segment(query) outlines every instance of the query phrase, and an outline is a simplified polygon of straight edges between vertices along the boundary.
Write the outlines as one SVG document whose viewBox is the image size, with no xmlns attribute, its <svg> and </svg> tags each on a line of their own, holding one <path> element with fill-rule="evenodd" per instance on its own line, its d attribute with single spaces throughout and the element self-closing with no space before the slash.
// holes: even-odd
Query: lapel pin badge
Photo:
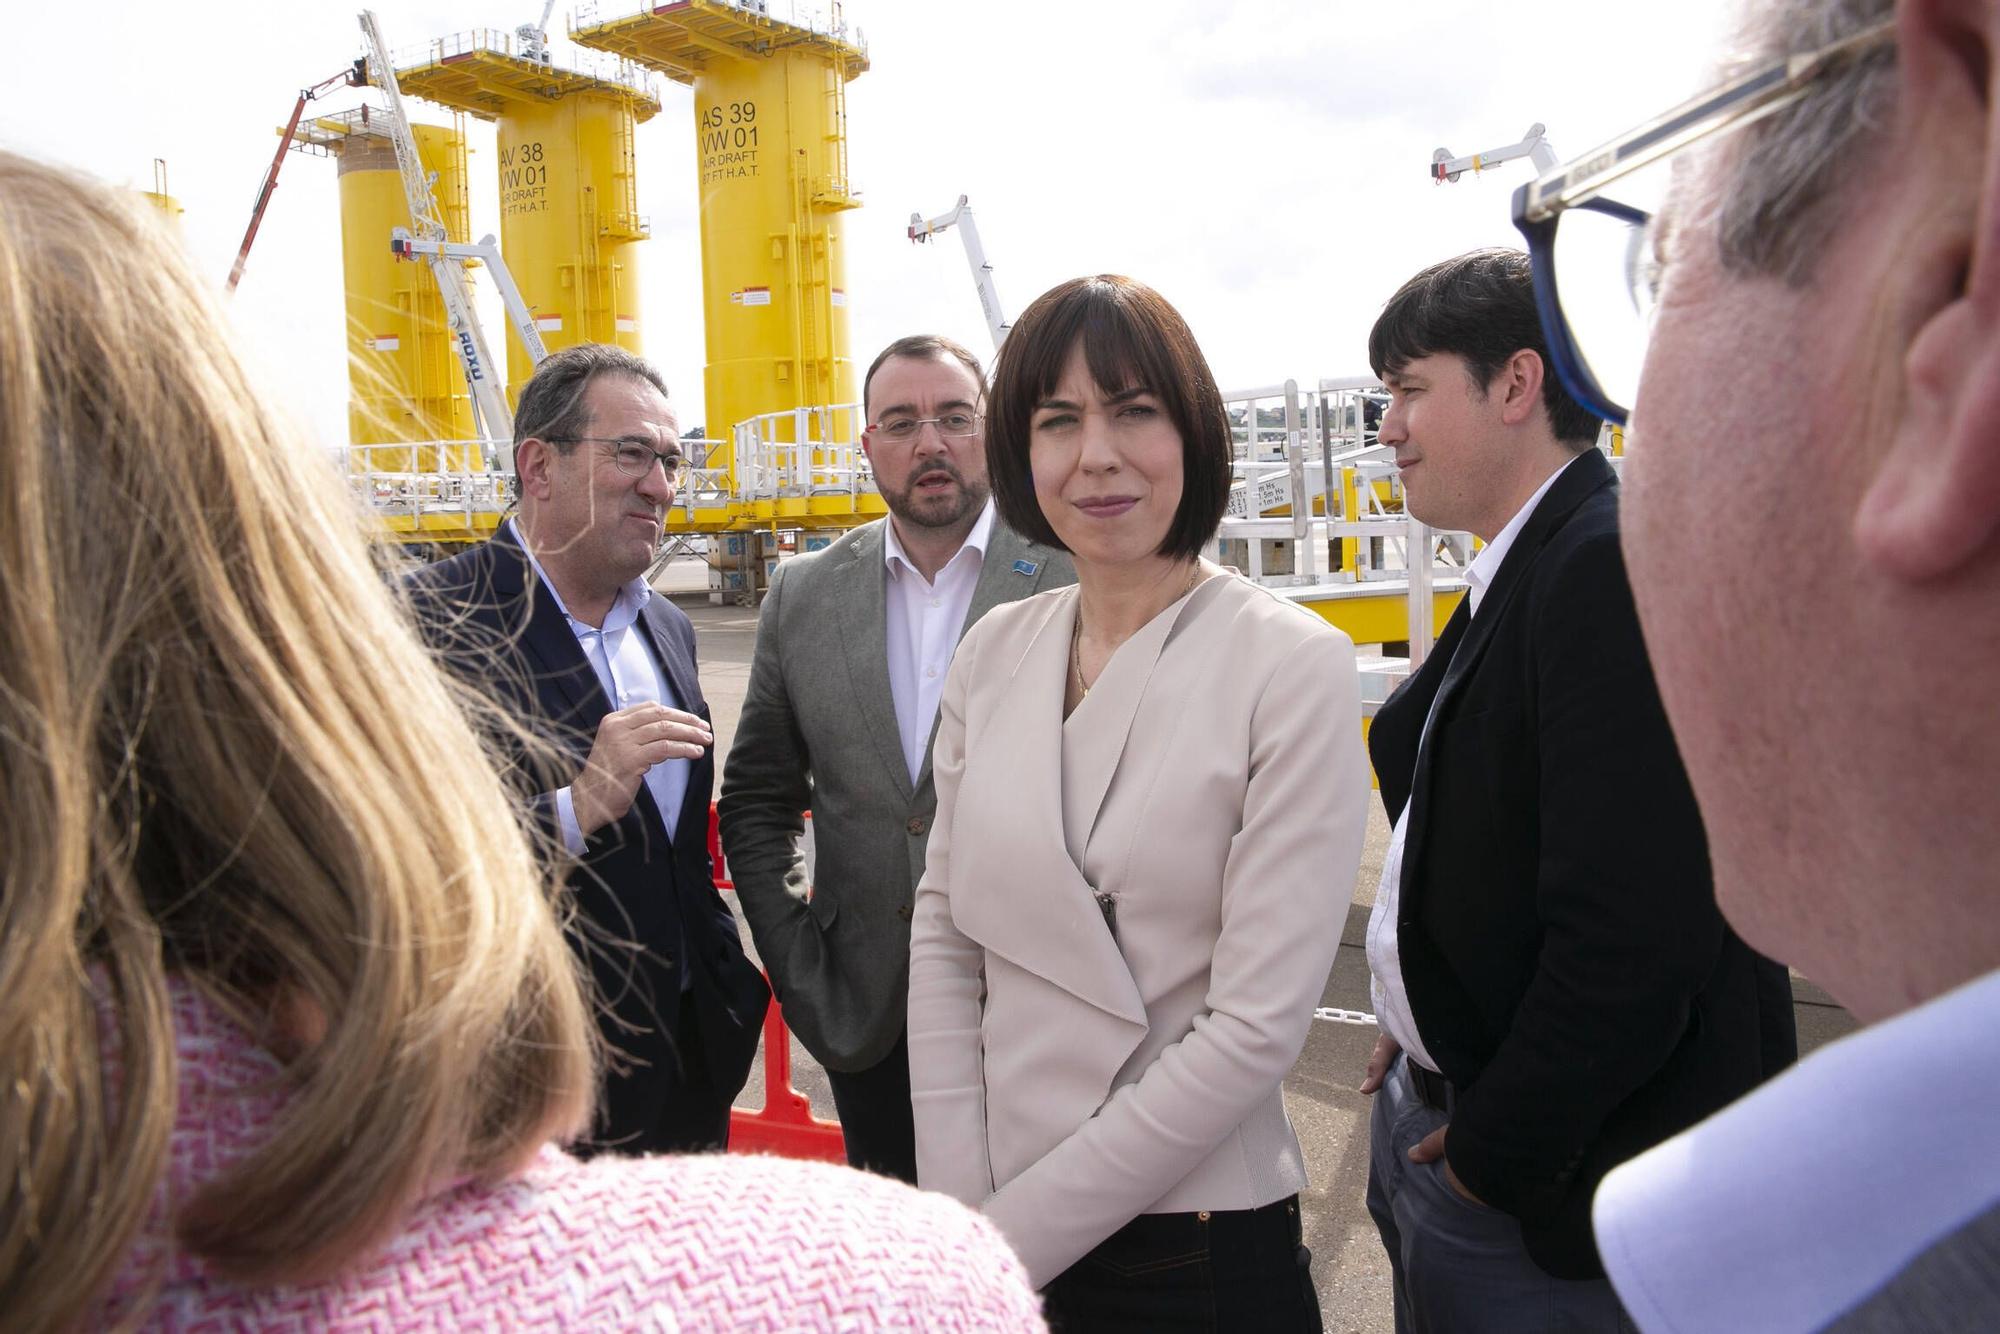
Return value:
<svg viewBox="0 0 2000 1334">
<path fill-rule="evenodd" d="M 1023 559 L 1016 559 L 1011 566 L 1014 573 L 1026 576 L 1033 576 L 1038 568 L 1037 563 Z"/>
</svg>

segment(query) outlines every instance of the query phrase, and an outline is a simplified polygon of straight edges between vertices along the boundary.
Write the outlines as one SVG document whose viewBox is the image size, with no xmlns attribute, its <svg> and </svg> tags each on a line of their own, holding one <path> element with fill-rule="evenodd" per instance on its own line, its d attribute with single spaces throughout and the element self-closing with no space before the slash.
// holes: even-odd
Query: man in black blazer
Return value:
<svg viewBox="0 0 2000 1334">
<path fill-rule="evenodd" d="M 1709 1114 L 1788 1063 L 1796 1055 L 1787 977 L 1728 930 L 1714 903 L 1704 831 L 1657 695 L 1620 558 L 1616 476 L 1595 445 L 1600 426 L 1554 382 L 1536 316 L 1527 256 L 1483 250 L 1421 272 L 1392 298 L 1370 335 L 1371 362 L 1392 395 L 1378 439 L 1394 446 L 1408 511 L 1436 528 L 1471 530 L 1488 544 L 1467 570 L 1468 591 L 1423 666 L 1380 708 L 1369 738 L 1385 805 L 1395 827 L 1368 939 L 1380 1036 L 1362 1090 L 1375 1093 L 1369 1202 L 1392 1262 L 1398 1332 L 1619 1327 L 1624 1317 L 1592 1245 L 1588 1205 L 1606 1170 Z"/>
<path fill-rule="evenodd" d="M 707 844 L 713 740 L 695 666 L 691 621 L 644 583 L 683 467 L 676 418 L 657 370 L 613 345 L 579 345 L 548 356 L 523 389 L 514 424 L 520 511 L 487 542 L 414 575 L 409 589 L 425 635 L 449 665 L 520 729 L 490 718 L 516 783 L 552 853 L 567 851 L 571 941 L 587 961 L 602 1001 L 601 1027 L 609 1052 L 597 1126 L 583 1149 L 634 1153 L 725 1148 L 732 1100 L 746 1080 L 770 992 L 744 953 L 733 915 L 715 890 Z"/>
</svg>

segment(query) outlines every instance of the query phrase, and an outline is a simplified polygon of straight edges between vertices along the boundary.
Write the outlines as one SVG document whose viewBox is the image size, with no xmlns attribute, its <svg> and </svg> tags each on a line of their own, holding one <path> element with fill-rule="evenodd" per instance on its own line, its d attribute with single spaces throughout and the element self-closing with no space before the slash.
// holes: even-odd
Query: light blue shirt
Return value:
<svg viewBox="0 0 2000 1334">
<path fill-rule="evenodd" d="M 513 531 L 544 589 L 564 615 L 614 712 L 649 702 L 682 709 L 654 653 L 645 644 L 647 633 L 640 623 L 641 614 L 654 593 L 641 576 L 622 586 L 601 627 L 590 626 L 572 616 L 516 524 Z M 672 758 L 652 765 L 642 778 L 660 813 L 670 838 L 675 834 L 678 815 L 688 788 L 690 761 Z M 564 843 L 573 855 L 581 855 L 587 846 L 575 812 L 572 788 L 564 787 L 554 795 Z"/>
<path fill-rule="evenodd" d="M 1784 1334 L 1820 1330 L 1888 1282 L 1928 1247 L 2000 1202 L 2000 969 L 1907 1012 L 1833 1042 L 1710 1118 L 1611 1171 L 1594 1196 L 1594 1228 L 1606 1271 L 1635 1324 L 1649 1334 L 1744 1330 Z M 1991 1315 L 1967 1310 L 1961 1329 L 1992 1329 Z"/>
</svg>

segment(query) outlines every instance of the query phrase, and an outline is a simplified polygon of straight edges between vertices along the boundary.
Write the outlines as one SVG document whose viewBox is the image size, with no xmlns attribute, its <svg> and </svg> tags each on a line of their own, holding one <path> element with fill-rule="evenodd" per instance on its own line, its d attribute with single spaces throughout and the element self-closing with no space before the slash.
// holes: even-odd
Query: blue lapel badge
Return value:
<svg viewBox="0 0 2000 1334">
<path fill-rule="evenodd" d="M 1012 567 L 1013 572 L 1026 576 L 1034 576 L 1038 567 L 1036 563 L 1023 559 L 1018 559 L 1013 562 Z"/>
</svg>

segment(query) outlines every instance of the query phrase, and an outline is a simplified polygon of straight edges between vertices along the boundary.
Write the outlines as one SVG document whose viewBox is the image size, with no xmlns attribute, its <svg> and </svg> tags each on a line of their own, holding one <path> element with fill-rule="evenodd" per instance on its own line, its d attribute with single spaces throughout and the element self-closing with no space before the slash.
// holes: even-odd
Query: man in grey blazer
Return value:
<svg viewBox="0 0 2000 1334">
<path fill-rule="evenodd" d="M 925 335 L 899 339 L 878 356 L 864 379 L 865 450 L 890 515 L 779 567 L 763 604 L 748 689 L 724 775 L 719 810 L 724 849 L 752 936 L 791 1029 L 828 1073 L 851 1165 L 916 1181 L 906 1030 L 908 955 L 912 899 L 924 865 L 934 798 L 929 755 L 939 696 L 957 640 L 990 607 L 1075 581 L 1067 555 L 1025 540 L 998 523 L 990 498 L 982 426 L 984 374 L 975 356 L 949 339 Z M 816 866 L 809 877 L 802 841 L 805 810 L 812 812 Z"/>
</svg>

